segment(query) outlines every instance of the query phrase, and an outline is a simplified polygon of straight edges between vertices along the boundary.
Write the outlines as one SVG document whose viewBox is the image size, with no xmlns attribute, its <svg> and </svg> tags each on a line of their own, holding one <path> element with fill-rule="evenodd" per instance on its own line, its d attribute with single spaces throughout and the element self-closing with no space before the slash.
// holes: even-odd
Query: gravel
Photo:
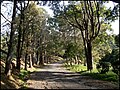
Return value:
<svg viewBox="0 0 120 90">
<path fill-rule="evenodd" d="M 39 89 L 117 89 L 120 87 L 110 82 L 105 81 L 97 80 L 94 79 L 89 77 L 90 76 L 81 76 L 80 74 L 67 70 L 62 66 L 62 62 L 60 60 L 59 62 L 51 64 L 49 64 L 45 66 L 38 71 L 35 72 L 31 74 L 29 80 L 27 80 L 27 84 L 28 88 Z"/>
</svg>

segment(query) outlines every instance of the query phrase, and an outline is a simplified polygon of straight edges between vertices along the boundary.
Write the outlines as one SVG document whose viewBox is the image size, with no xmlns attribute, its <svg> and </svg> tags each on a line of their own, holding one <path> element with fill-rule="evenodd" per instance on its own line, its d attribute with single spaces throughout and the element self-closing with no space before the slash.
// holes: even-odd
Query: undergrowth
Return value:
<svg viewBox="0 0 120 90">
<path fill-rule="evenodd" d="M 118 83 L 119 83 L 119 77 L 117 76 L 118 75 L 113 72 L 112 71 L 111 69 L 108 73 L 104 74 L 102 74 L 98 73 L 97 69 L 94 68 L 92 71 L 92 72 L 87 71 L 87 70 L 86 66 L 82 65 L 75 65 L 69 66 L 71 65 L 64 64 L 64 65 L 68 70 L 73 71 L 79 73 L 84 76 L 89 76 L 95 79 L 97 79 L 107 81 Z"/>
</svg>

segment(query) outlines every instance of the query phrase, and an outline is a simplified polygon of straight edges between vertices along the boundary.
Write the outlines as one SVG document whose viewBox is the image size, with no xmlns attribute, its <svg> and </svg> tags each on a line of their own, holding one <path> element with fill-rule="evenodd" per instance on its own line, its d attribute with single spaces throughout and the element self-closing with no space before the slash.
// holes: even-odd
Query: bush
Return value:
<svg viewBox="0 0 120 90">
<path fill-rule="evenodd" d="M 99 73 L 105 73 L 109 71 L 110 63 L 113 69 L 112 71 L 118 75 L 119 75 L 119 68 L 120 70 L 119 63 L 119 48 L 114 48 L 111 53 L 106 54 L 99 62 L 96 66 L 97 69 Z"/>
<path fill-rule="evenodd" d="M 113 70 L 112 71 L 118 75 L 119 75 L 120 66 L 119 65 L 119 59 L 115 61 L 111 64 L 113 68 Z"/>
<path fill-rule="evenodd" d="M 112 71 L 118 75 L 119 75 L 119 68 L 120 70 L 119 61 L 119 48 L 116 48 L 112 50 L 111 57 L 110 59 L 111 65 L 113 68 L 113 70 Z"/>
<path fill-rule="evenodd" d="M 99 73 L 104 74 L 108 72 L 110 67 L 110 63 L 108 62 L 98 62 L 100 63 L 96 65 L 96 67 Z"/>
<path fill-rule="evenodd" d="M 20 71 L 19 78 L 23 80 L 25 79 L 30 72 L 23 69 L 21 70 Z"/>
</svg>

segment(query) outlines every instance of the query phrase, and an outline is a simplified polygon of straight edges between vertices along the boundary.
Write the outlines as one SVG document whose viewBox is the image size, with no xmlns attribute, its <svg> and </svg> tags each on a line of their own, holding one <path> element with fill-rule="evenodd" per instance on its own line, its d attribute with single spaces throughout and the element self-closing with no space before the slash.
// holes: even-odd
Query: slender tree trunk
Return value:
<svg viewBox="0 0 120 90">
<path fill-rule="evenodd" d="M 39 65 L 44 65 L 44 59 L 43 61 L 42 51 L 40 51 L 40 54 Z"/>
<path fill-rule="evenodd" d="M 72 67 L 72 58 L 68 60 L 70 60 L 70 64 Z"/>
<path fill-rule="evenodd" d="M 83 32 L 81 31 L 82 36 L 84 44 L 85 53 L 86 59 L 84 62 L 84 65 L 85 67 L 87 62 L 87 70 L 89 71 L 90 70 L 91 71 L 93 69 L 92 64 L 92 45 L 90 44 L 92 44 L 90 40 L 86 42 L 84 38 L 83 39 L 84 35 L 83 37 Z"/>
<path fill-rule="evenodd" d="M 46 54 L 46 62 L 48 65 L 48 60 L 49 58 Z"/>
<path fill-rule="evenodd" d="M 78 64 L 77 56 L 75 56 L 75 64 Z"/>
<path fill-rule="evenodd" d="M 13 9 L 12 19 L 11 26 L 10 38 L 8 47 L 8 51 L 5 65 L 5 73 L 7 76 L 11 75 L 10 68 L 11 70 L 11 66 L 9 65 L 11 65 L 11 61 L 13 52 L 13 44 L 14 36 L 13 38 L 15 30 L 14 29 L 14 22 L 16 14 L 16 8 L 17 2 L 18 1 L 14 0 Z"/>
<path fill-rule="evenodd" d="M 50 56 L 48 56 L 47 62 L 50 63 Z"/>
<path fill-rule="evenodd" d="M 39 54 L 37 50 L 36 57 L 37 57 L 36 64 L 37 65 L 39 61 Z"/>
<path fill-rule="evenodd" d="M 32 66 L 33 64 L 33 67 L 36 62 L 36 53 L 34 51 L 34 54 L 32 56 L 32 62 L 33 60 Z"/>
<path fill-rule="evenodd" d="M 46 50 L 44 52 L 44 59 L 45 63 L 47 63 L 47 59 Z"/>
<path fill-rule="evenodd" d="M 86 62 L 88 61 L 87 48 L 86 43 L 83 32 L 80 30 L 81 32 L 83 42 L 84 46 L 85 54 L 86 59 L 84 61 L 84 66 L 86 66 Z M 88 68 L 88 66 L 86 67 Z M 89 69 L 87 69 L 87 70 L 88 70 Z"/>
<path fill-rule="evenodd" d="M 42 30 L 41 32 L 40 43 L 41 47 L 40 50 L 40 54 L 39 65 L 44 65 L 43 54 L 43 48 L 42 43 L 43 39 L 42 35 L 43 37 Z"/>
<path fill-rule="evenodd" d="M 84 60 L 84 66 L 86 66 L 86 60 Z"/>
<path fill-rule="evenodd" d="M 26 48 L 25 55 L 25 70 L 27 70 L 28 57 L 28 46 L 29 44 L 27 40 L 26 44 Z M 24 32 L 23 34 L 25 34 Z M 27 38 L 28 40 L 28 37 Z M 24 39 L 25 39 L 25 38 L 24 37 Z"/>
<path fill-rule="evenodd" d="M 28 55 L 26 51 L 25 58 L 25 70 L 27 70 L 27 57 Z"/>
<path fill-rule="evenodd" d="M 88 70 L 92 71 L 91 70 L 93 69 L 92 62 L 92 48 L 91 41 L 87 43 L 88 56 L 88 60 L 87 64 L 88 66 Z"/>
<path fill-rule="evenodd" d="M 22 50 L 21 42 L 22 30 L 23 18 L 23 14 L 22 5 L 21 3 L 21 9 L 20 14 L 21 12 L 20 17 L 20 22 L 18 32 L 18 40 L 17 53 L 17 59 L 16 63 L 17 63 L 16 67 L 20 72 L 20 64 L 21 66 L 20 61 L 21 56 L 22 52 L 21 54 Z"/>
<path fill-rule="evenodd" d="M 20 42 L 21 36 L 21 28 L 19 31 L 18 40 L 17 53 L 17 58 L 16 65 L 17 63 L 16 67 L 20 72 L 20 62 L 21 54 L 20 56 L 21 49 L 20 51 L 20 46 L 21 40 Z M 21 27 L 21 26 L 20 25 L 20 27 Z"/>
<path fill-rule="evenodd" d="M 47 56 L 47 65 L 49 62 L 49 56 Z"/>
<path fill-rule="evenodd" d="M 32 68 L 33 67 L 32 64 L 32 54 L 29 54 L 30 58 L 29 63 L 29 67 Z"/>
</svg>

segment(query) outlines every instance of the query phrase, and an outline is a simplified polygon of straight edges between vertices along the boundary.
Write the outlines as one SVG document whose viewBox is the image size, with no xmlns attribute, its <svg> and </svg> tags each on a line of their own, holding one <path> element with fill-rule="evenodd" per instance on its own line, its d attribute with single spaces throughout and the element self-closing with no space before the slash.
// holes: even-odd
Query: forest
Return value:
<svg viewBox="0 0 120 90">
<path fill-rule="evenodd" d="M 35 1 L 23 0 L 19 1 L 15 0 L 9 1 L 1 1 L 1 7 L 7 8 L 3 10 L 1 9 L 1 20 L 4 19 L 1 23 L 1 46 L 0 50 L 1 56 L 0 60 L 1 64 L 0 63 L 1 69 L 1 89 L 9 89 L 13 88 L 16 89 L 21 88 L 26 80 L 30 79 L 30 75 L 39 69 L 41 69 L 45 66 L 50 64 L 51 65 L 57 62 L 63 62 L 62 66 L 71 71 L 79 73 L 84 76 L 88 75 L 94 78 L 103 80 L 105 75 L 105 80 L 107 81 L 116 83 L 119 89 L 119 68 L 120 70 L 119 63 L 119 34 L 108 34 L 108 32 L 113 32 L 113 29 L 111 23 L 119 18 L 119 1 L 110 1 L 114 3 L 115 3 L 113 8 L 107 8 L 106 5 L 109 1 L 50 1 L 38 1 L 40 0 Z M 42 7 L 47 6 L 53 11 L 54 15 L 52 17 L 47 10 Z M 12 82 L 15 85 L 11 85 Z M 17 83 L 17 87 L 16 85 L 15 83 Z"/>
</svg>

